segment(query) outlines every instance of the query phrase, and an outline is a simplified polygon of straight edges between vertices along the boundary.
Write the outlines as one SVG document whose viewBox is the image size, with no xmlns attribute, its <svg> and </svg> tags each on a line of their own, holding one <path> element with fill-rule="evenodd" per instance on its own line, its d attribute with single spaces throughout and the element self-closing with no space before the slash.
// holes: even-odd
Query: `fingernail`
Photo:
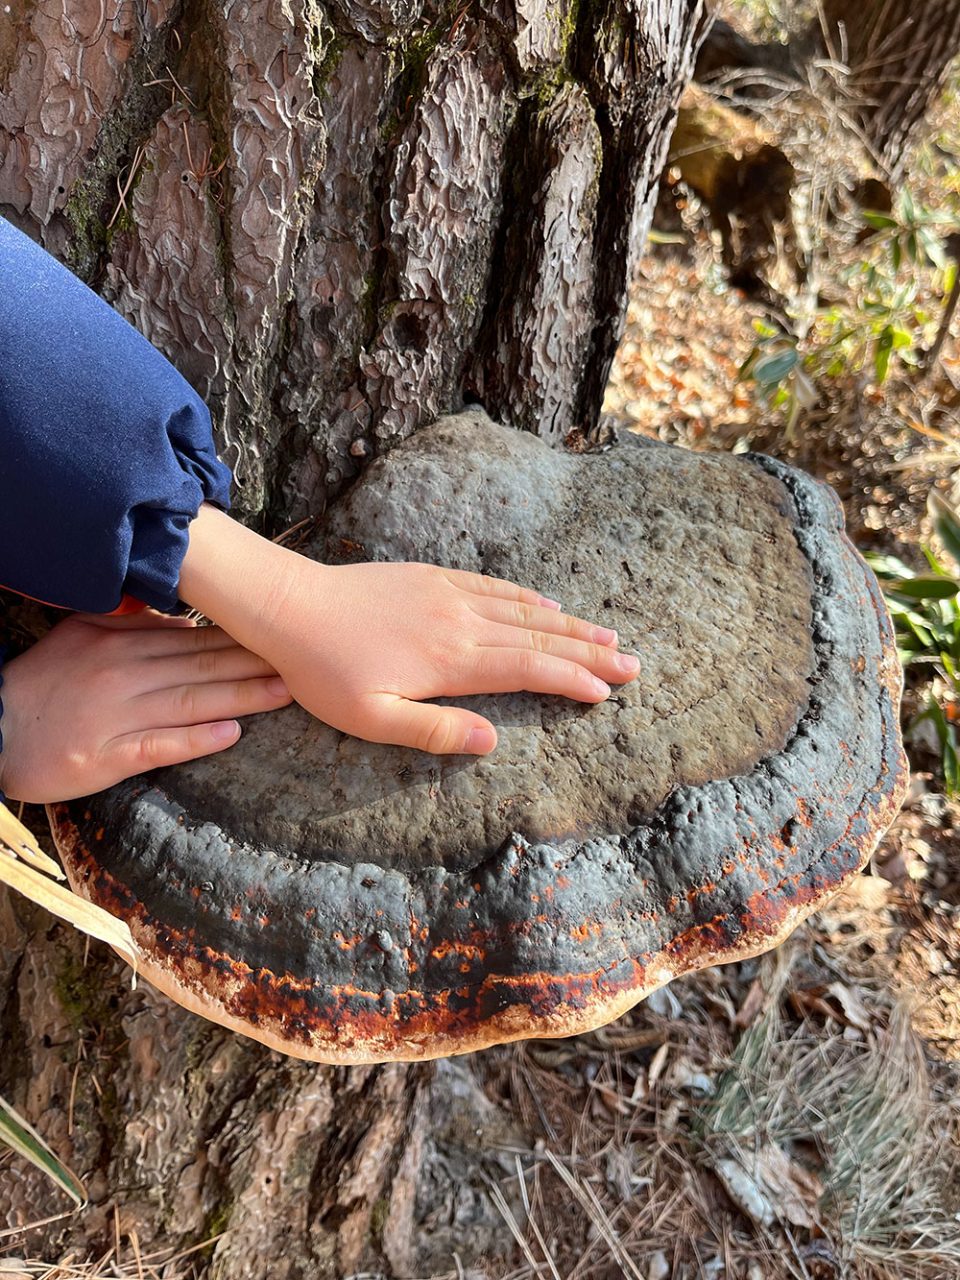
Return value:
<svg viewBox="0 0 960 1280">
<path fill-rule="evenodd" d="M 608 645 L 616 644 L 618 639 L 617 632 L 612 629 L 600 627 L 594 627 L 594 638 L 597 643 Z"/>
<path fill-rule="evenodd" d="M 611 692 L 610 686 L 599 678 L 593 677 L 592 680 L 593 691 L 601 698 L 605 698 L 609 696 Z"/>
<path fill-rule="evenodd" d="M 210 728 L 210 732 L 213 739 L 217 741 L 224 741 L 238 737 L 240 730 L 240 724 L 235 720 L 214 723 Z"/>
<path fill-rule="evenodd" d="M 640 664 L 639 659 L 633 655 L 625 654 L 621 654 L 616 657 L 615 664 L 620 670 L 626 674 L 634 674 L 639 670 Z"/>
<path fill-rule="evenodd" d="M 542 606 L 558 610 L 562 608 L 561 603 L 547 597 L 541 596 L 539 598 L 539 602 Z"/>
<path fill-rule="evenodd" d="M 476 727 L 469 732 L 464 749 L 466 753 L 475 754 L 488 754 L 496 744 L 496 735 L 490 728 Z"/>
<path fill-rule="evenodd" d="M 276 696 L 289 696 L 289 691 L 282 677 L 276 676 L 267 680 L 266 688 L 269 693 Z"/>
</svg>

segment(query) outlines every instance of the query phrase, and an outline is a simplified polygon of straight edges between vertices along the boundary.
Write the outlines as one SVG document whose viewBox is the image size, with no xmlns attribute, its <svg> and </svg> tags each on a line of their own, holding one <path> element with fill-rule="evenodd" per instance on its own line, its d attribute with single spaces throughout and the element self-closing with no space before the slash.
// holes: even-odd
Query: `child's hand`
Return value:
<svg viewBox="0 0 960 1280">
<path fill-rule="evenodd" d="M 73 615 L 3 669 L 0 768 L 0 789 L 14 799 L 36 804 L 64 800 L 95 792 L 147 769 L 178 763 L 226 749 L 238 739 L 241 728 L 233 717 L 275 709 L 292 701 L 282 682 L 264 659 L 243 649 L 219 628 L 198 628 L 184 619 L 142 612 L 125 618 Z"/>
<path fill-rule="evenodd" d="M 309 711 L 333 727 L 369 740 L 405 745 L 437 753 L 487 754 L 496 744 L 496 730 L 486 719 L 466 709 L 425 704 L 422 699 L 524 690 L 558 694 L 585 702 L 600 702 L 610 694 L 607 682 L 624 683 L 638 674 L 638 660 L 617 653 L 615 633 L 563 614 L 543 603 L 537 593 L 504 581 L 424 564 L 369 563 L 343 567 L 323 566 L 266 542 L 219 512 L 205 507 L 191 527 L 191 540 L 181 579 L 181 595 L 266 658 L 283 677 L 295 699 Z"/>
</svg>

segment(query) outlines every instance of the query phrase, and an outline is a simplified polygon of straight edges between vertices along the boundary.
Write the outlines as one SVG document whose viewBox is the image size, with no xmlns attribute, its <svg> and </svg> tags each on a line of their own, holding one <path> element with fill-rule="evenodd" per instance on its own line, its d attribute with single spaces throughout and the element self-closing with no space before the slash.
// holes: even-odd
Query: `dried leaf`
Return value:
<svg viewBox="0 0 960 1280">
<path fill-rule="evenodd" d="M 37 904 L 91 936 L 108 943 L 123 954 L 125 959 L 136 969 L 136 947 L 128 926 L 93 904 L 86 901 L 5 851 L 0 851 L 0 882 L 7 884 Z"/>
<path fill-rule="evenodd" d="M 713 1162 L 714 1171 L 735 1204 L 757 1223 L 770 1228 L 776 1220 L 795 1226 L 811 1229 L 817 1225 L 816 1206 L 822 1192 L 822 1185 L 817 1177 L 792 1160 L 776 1143 L 769 1143 L 748 1158 L 722 1157 Z"/>
<path fill-rule="evenodd" d="M 760 979 L 755 979 L 752 983 L 743 1002 L 732 1021 L 735 1028 L 745 1029 L 751 1025 L 766 1005 L 766 991 Z"/>
<path fill-rule="evenodd" d="M 850 1026 L 865 1032 L 870 1030 L 874 1021 L 869 1011 L 864 1005 L 859 989 L 849 986 L 837 981 L 828 985 L 825 994 L 831 997 L 839 1004 L 842 1011 L 844 1021 Z"/>
<path fill-rule="evenodd" d="M 11 812 L 4 803 L 0 803 L 0 845 L 7 848 L 30 865 L 59 881 L 63 881 L 65 876 L 58 864 L 50 858 L 40 849 L 34 836 Z"/>
</svg>

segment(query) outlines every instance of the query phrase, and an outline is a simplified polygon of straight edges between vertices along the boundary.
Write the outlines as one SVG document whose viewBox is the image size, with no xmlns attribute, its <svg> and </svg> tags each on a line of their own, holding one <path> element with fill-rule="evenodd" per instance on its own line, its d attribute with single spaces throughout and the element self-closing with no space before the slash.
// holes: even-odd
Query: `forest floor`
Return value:
<svg viewBox="0 0 960 1280">
<path fill-rule="evenodd" d="M 519 1173 L 527 1227 L 512 1226 L 518 1245 L 514 1267 L 494 1266 L 489 1274 L 514 1280 L 630 1277 L 634 1280 L 904 1278 L 939 1280 L 960 1275 L 960 809 L 947 795 L 932 742 L 910 734 L 912 785 L 902 812 L 861 878 L 772 955 L 677 980 L 612 1026 L 570 1041 L 535 1042 L 479 1056 L 474 1062 L 488 1089 L 539 1136 L 536 1160 Z M 917 563 L 931 536 L 926 510 L 931 486 L 951 497 L 960 462 L 960 420 L 946 406 L 956 401 L 957 344 L 948 338 L 938 370 L 921 380 L 904 369 L 877 388 L 868 369 L 851 372 L 793 426 L 737 375 L 756 338 L 757 308 L 725 285 L 714 238 L 702 221 L 688 217 L 681 244 L 654 245 L 641 266 L 605 405 L 610 424 L 696 450 L 760 450 L 802 467 L 837 488 L 855 545 Z M 928 687 L 910 671 L 904 702 L 904 726 L 908 729 Z"/>
</svg>

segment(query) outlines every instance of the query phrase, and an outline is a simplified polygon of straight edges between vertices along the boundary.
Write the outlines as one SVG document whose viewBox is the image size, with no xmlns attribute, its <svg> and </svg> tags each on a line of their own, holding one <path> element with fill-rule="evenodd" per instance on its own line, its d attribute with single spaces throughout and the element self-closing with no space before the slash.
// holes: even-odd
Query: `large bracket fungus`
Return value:
<svg viewBox="0 0 960 1280">
<path fill-rule="evenodd" d="M 372 465 L 328 516 L 311 551 L 322 560 L 419 559 L 511 578 L 561 599 L 568 611 L 618 628 L 622 647 L 641 657 L 641 677 L 595 708 L 532 693 L 470 699 L 500 729 L 500 745 L 490 758 L 434 757 L 348 738 L 293 708 L 251 720 L 240 743 L 227 754 L 146 776 L 50 812 L 58 845 L 74 889 L 129 921 L 147 978 L 186 1006 L 299 1057 L 347 1063 L 434 1057 L 518 1038 L 572 1034 L 612 1019 L 676 975 L 770 949 L 859 871 L 900 804 L 907 773 L 898 731 L 899 674 L 890 624 L 875 580 L 843 533 L 840 506 L 829 489 L 769 457 L 695 454 L 630 438 L 602 453 L 565 453 L 470 410 L 421 431 Z"/>
</svg>

